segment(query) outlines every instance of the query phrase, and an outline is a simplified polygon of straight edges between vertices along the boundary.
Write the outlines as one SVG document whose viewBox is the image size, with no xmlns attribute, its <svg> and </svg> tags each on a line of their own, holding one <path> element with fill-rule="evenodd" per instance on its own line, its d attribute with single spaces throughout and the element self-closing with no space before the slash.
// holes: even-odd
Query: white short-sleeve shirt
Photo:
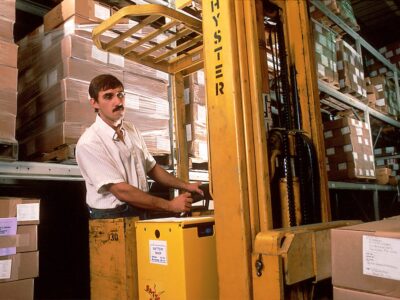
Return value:
<svg viewBox="0 0 400 300">
<path fill-rule="evenodd" d="M 100 209 L 105 209 L 114 208 L 124 203 L 119 200 L 111 193 L 106 191 L 105 186 L 109 184 L 125 182 L 146 192 L 148 191 L 147 173 L 155 166 L 156 162 L 152 155 L 150 154 L 140 133 L 132 123 L 123 121 L 122 128 L 124 132 L 124 139 L 125 143 L 116 139 L 115 131 L 97 115 L 95 122 L 83 133 L 78 142 L 76 148 L 76 159 L 82 175 L 85 180 L 87 192 L 86 201 L 89 207 Z"/>
</svg>

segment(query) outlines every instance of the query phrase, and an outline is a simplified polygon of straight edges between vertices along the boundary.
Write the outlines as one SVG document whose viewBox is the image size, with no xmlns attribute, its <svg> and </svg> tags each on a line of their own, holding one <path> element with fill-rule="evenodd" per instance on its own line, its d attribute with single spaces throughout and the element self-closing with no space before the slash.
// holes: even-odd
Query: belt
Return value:
<svg viewBox="0 0 400 300">
<path fill-rule="evenodd" d="M 121 205 L 114 208 L 106 209 L 99 209 L 88 207 L 89 213 L 91 219 L 111 219 L 125 217 L 139 216 L 141 219 L 146 217 L 146 213 L 144 210 L 134 207 L 125 203 Z"/>
</svg>

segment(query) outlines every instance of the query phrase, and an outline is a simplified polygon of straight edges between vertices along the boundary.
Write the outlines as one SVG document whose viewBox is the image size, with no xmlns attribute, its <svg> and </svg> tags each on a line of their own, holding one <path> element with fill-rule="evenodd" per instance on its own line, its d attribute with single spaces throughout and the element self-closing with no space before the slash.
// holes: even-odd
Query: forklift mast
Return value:
<svg viewBox="0 0 400 300">
<path fill-rule="evenodd" d="M 120 55 L 171 75 L 173 91 L 174 119 L 177 155 L 177 176 L 188 180 L 188 155 L 184 119 L 185 114 L 183 86 L 184 77 L 204 67 L 206 85 L 207 125 L 209 160 L 210 192 L 214 200 L 219 295 L 220 299 L 285 299 L 297 297 L 309 298 L 313 284 L 330 277 L 330 240 L 329 229 L 348 224 L 341 221 L 331 222 L 322 128 L 312 37 L 309 21 L 307 0 L 202 0 L 202 20 L 181 10 L 153 4 L 125 6 L 93 30 L 93 40 L 98 48 Z M 265 101 L 270 95 L 266 54 L 265 20 L 271 14 L 278 15 L 283 24 L 287 66 L 295 66 L 295 78 L 301 115 L 302 130 L 314 145 L 318 161 L 321 223 L 303 225 L 292 227 L 274 228 L 273 199 L 271 192 L 271 171 L 274 167 L 267 145 L 269 132 L 265 120 Z M 157 44 L 140 48 L 147 42 L 169 31 L 175 33 Z M 140 38 L 131 38 L 145 26 L 154 26 L 155 30 Z M 118 25 L 125 18 L 137 20 L 131 27 L 123 29 L 126 24 Z M 175 1 L 181 3 L 192 1 Z"/>
</svg>

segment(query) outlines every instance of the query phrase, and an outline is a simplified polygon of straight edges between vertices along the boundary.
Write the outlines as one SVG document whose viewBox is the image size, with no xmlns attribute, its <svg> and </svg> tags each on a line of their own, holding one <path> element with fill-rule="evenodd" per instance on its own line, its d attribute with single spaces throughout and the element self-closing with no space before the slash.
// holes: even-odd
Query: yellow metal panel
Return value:
<svg viewBox="0 0 400 300">
<path fill-rule="evenodd" d="M 257 15 L 255 1 L 203 1 L 203 37 L 204 41 L 207 90 L 208 125 L 210 160 L 210 172 L 212 192 L 215 202 L 215 214 L 218 233 L 217 246 L 220 287 L 220 299 L 234 298 L 247 299 L 252 298 L 252 268 L 250 252 L 255 237 L 261 228 L 266 229 L 273 227 L 270 207 L 269 180 L 266 140 L 266 134 L 263 117 L 262 90 L 262 78 L 260 68 L 260 59 L 258 27 L 263 21 L 262 15 Z M 262 3 L 258 2 L 258 8 L 262 7 Z"/>
<path fill-rule="evenodd" d="M 138 250 L 139 292 L 139 299 L 143 300 L 152 299 L 157 295 L 163 300 L 191 300 L 218 299 L 218 293 L 215 246 L 214 217 L 202 217 L 200 218 L 172 218 L 141 221 L 136 224 L 137 236 L 137 241 L 140 246 Z M 199 232 L 207 235 L 199 237 Z"/>
<path fill-rule="evenodd" d="M 108 19 L 104 21 L 93 30 L 92 37 L 95 44 L 98 48 L 113 53 L 121 55 L 128 59 L 130 59 L 156 69 L 173 74 L 184 70 L 194 65 L 198 65 L 202 64 L 202 56 L 197 54 L 202 47 L 202 26 L 201 21 L 195 17 L 183 13 L 162 5 L 150 4 L 145 5 L 133 5 L 124 7 L 118 11 Z M 137 24 L 127 28 L 128 24 L 123 24 L 126 29 L 117 28 L 113 28 L 119 23 L 127 18 L 136 18 L 140 17 L 144 18 Z M 167 31 L 170 33 L 179 29 L 177 35 L 173 34 L 170 38 L 164 39 L 159 43 L 148 43 L 154 41 L 156 37 L 164 35 Z M 143 37 L 134 36 L 140 30 L 147 27 L 152 31 Z M 160 26 L 160 18 L 165 17 L 166 23 Z M 152 56 L 156 51 L 162 50 L 163 53 Z M 179 46 L 175 47 L 171 43 L 175 42 Z M 188 63 L 188 57 L 191 59 L 192 63 Z M 108 34 L 111 30 L 113 34 Z M 147 47 L 138 47 L 143 45 Z"/>
<path fill-rule="evenodd" d="M 300 282 L 313 277 L 314 275 L 313 248 L 312 240 L 313 232 L 309 232 L 301 232 L 291 233 L 287 234 L 282 247 L 284 264 L 285 284 L 290 285 Z"/>
<path fill-rule="evenodd" d="M 253 290 L 253 299 L 262 299 L 275 300 L 284 299 L 284 290 L 283 286 L 284 281 L 282 261 L 282 257 L 275 255 L 263 255 L 254 254 L 253 257 L 253 265 L 256 265 L 256 260 L 260 259 L 264 266 L 262 271 L 265 275 L 259 276 L 253 275 L 253 281 L 254 285 Z"/>
<path fill-rule="evenodd" d="M 192 4 L 192 0 L 175 0 L 175 7 L 179 9 L 181 9 L 187 6 L 190 6 Z"/>
<path fill-rule="evenodd" d="M 120 300 L 138 300 L 137 273 L 135 221 L 139 218 L 118 218 L 116 219 L 109 219 L 89 220 L 89 227 L 90 265 L 90 279 L 91 299 L 97 299 Z"/>
<path fill-rule="evenodd" d="M 260 66 L 260 60 L 258 27 L 258 22 L 263 23 L 263 18 L 257 14 L 255 1 L 235 1 L 236 9 L 236 25 L 238 36 L 240 70 L 241 74 L 243 116 L 245 127 L 245 139 L 249 194 L 250 221 L 252 233 L 250 238 L 254 240 L 256 235 L 260 230 L 260 225 L 265 230 L 272 228 L 272 218 L 270 202 L 269 183 L 270 179 L 268 169 L 268 153 L 266 145 L 266 129 L 264 125 L 262 90 L 262 78 Z M 260 222 L 260 213 L 263 215 L 262 224 Z"/>
<path fill-rule="evenodd" d="M 317 282 L 321 280 L 326 279 L 331 277 L 331 245 L 330 230 L 323 230 L 319 231 L 316 231 L 312 238 L 314 255 L 315 281 Z"/>
<path fill-rule="evenodd" d="M 263 268 L 261 274 L 258 278 L 254 276 L 254 299 L 264 299 L 262 295 L 262 291 L 271 291 L 272 293 L 268 299 L 292 299 L 290 295 L 301 294 L 307 299 L 308 289 L 306 285 L 302 285 L 306 279 L 314 278 L 318 280 L 330 277 L 330 271 L 326 268 L 329 263 L 330 241 L 329 231 L 333 228 L 345 226 L 356 223 L 353 221 L 336 221 L 334 222 L 320 223 L 260 232 L 256 238 L 253 259 L 260 258 L 263 263 Z"/>
<path fill-rule="evenodd" d="M 229 0 L 222 1 L 203 1 L 203 23 L 205 58 L 205 71 L 207 86 L 207 101 L 209 152 L 209 165 L 212 193 L 215 205 L 216 230 L 218 235 L 217 244 L 217 254 L 220 294 L 220 299 L 251 299 L 251 257 L 249 251 L 251 247 L 251 234 L 249 220 L 249 188 L 247 180 L 247 171 L 243 113 L 241 84 L 242 80 L 239 63 L 238 37 L 236 33 L 235 1 Z"/>
</svg>

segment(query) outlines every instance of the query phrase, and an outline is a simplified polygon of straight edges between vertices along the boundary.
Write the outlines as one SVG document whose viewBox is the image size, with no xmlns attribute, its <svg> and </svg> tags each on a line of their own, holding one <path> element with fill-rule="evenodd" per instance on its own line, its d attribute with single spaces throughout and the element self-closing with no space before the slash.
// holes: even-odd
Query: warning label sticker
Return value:
<svg viewBox="0 0 400 300">
<path fill-rule="evenodd" d="M 158 240 L 150 240 L 149 243 L 150 259 L 150 263 L 154 264 L 167 265 L 168 265 L 167 248 L 167 243 L 166 241 Z"/>
</svg>

